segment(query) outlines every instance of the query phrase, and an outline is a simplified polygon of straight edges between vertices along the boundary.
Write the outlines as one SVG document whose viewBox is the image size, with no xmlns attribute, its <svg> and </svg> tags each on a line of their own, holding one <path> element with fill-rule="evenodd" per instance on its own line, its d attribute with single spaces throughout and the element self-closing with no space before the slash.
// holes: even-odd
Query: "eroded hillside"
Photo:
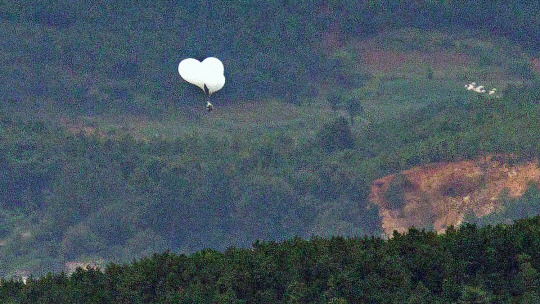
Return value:
<svg viewBox="0 0 540 304">
<path fill-rule="evenodd" d="M 527 161 L 514 164 L 503 161 L 501 157 L 490 156 L 477 159 L 452 163 L 439 163 L 417 167 L 395 174 L 389 175 L 373 182 L 370 199 L 380 207 L 380 214 L 384 231 L 389 235 L 395 230 L 402 233 L 412 226 L 430 228 L 442 233 L 449 225 L 460 225 L 465 214 L 471 212 L 479 218 L 494 212 L 501 206 L 500 196 L 504 191 L 511 198 L 521 197 L 525 192 L 529 183 L 533 182 L 540 186 L 540 169 L 538 160 Z"/>
</svg>

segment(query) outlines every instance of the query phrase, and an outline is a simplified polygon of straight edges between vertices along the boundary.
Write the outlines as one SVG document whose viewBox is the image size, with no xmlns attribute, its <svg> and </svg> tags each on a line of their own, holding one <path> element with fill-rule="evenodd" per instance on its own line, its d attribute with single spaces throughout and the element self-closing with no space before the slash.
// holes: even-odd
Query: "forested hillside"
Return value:
<svg viewBox="0 0 540 304">
<path fill-rule="evenodd" d="M 1 119 L 2 159 L 2 261 L 4 274 L 14 273 L 21 268 L 32 271 L 61 270 L 69 261 L 121 261 L 170 249 L 184 253 L 209 247 L 223 250 L 229 246 L 246 246 L 257 240 L 315 236 L 381 234 L 381 227 L 377 207 L 367 201 L 371 183 L 375 178 L 422 163 L 468 159 L 479 153 L 514 153 L 513 162 L 538 157 L 538 101 L 523 99 L 503 99 L 493 108 L 477 107 L 459 103 L 442 105 L 443 109 L 432 108 L 431 113 L 425 110 L 407 120 L 363 126 L 359 132 L 352 132 L 346 119 L 341 118 L 325 125 L 311 137 L 296 139 L 285 133 L 277 132 L 237 134 L 225 137 L 192 134 L 179 137 L 173 140 L 158 138 L 146 141 L 127 136 L 119 138 L 96 134 L 72 133 L 46 122 L 26 122 L 5 117 Z M 500 113 L 508 113 L 504 120 L 494 120 Z M 534 133 L 515 132 L 520 128 Z"/>
<path fill-rule="evenodd" d="M 457 34 L 476 33 L 480 36 L 491 35 L 507 38 L 524 46 L 530 53 L 538 55 L 540 24 L 536 14 L 540 9 L 537 1 L 462 1 L 458 4 L 438 1 L 409 1 L 402 3 L 390 0 L 380 1 L 189 1 L 182 4 L 172 1 L 102 1 L 98 2 L 74 1 L 25 1 L 0 2 L 0 31 L 2 38 L 0 52 L 4 62 L 0 68 L 1 101 L 5 106 L 50 112 L 59 110 L 85 115 L 112 112 L 156 114 L 183 104 L 193 104 L 196 90 L 179 84 L 176 66 L 181 59 L 188 57 L 202 58 L 211 55 L 222 59 L 227 67 L 227 86 L 216 97 L 223 103 L 244 100 L 278 98 L 295 103 L 307 102 L 319 92 L 321 82 L 327 81 L 340 87 L 353 86 L 362 79 L 353 75 L 336 75 L 342 62 L 328 59 L 328 55 L 348 41 L 372 36 L 380 32 L 406 27 L 413 27 L 425 30 L 446 29 Z M 489 58 L 479 45 L 472 46 L 474 54 Z"/>
<path fill-rule="evenodd" d="M 128 261 L 168 250 L 187 254 L 206 248 L 224 251 L 230 246 L 247 247 L 255 241 L 337 236 L 384 236 L 377 206 L 368 199 L 373 180 L 419 165 L 466 160 L 493 153 L 508 155 L 507 162 L 518 163 L 540 157 L 540 85 L 536 63 L 538 59 L 538 4 L 533 1 L 461 1 L 462 5 L 420 0 L 401 6 L 394 1 L 216 1 L 181 5 L 163 1 L 103 1 L 94 5 L 81 1 L 36 2 L 32 1 L 0 1 L 0 55 L 4 60 L 0 72 L 0 276 L 57 273 L 77 263 L 103 264 Z M 211 97 L 217 110 L 205 115 L 200 90 L 183 82 L 176 71 L 179 60 L 188 57 L 202 58 L 215 55 L 225 62 L 226 87 Z M 495 98 L 466 91 L 463 86 L 472 80 L 499 90 Z M 524 213 L 510 212 L 477 221 L 482 224 L 514 220 Z M 522 199 L 534 209 L 538 204 L 533 195 Z"/>
<path fill-rule="evenodd" d="M 204 250 L 188 256 L 169 253 L 157 254 L 126 265 L 110 264 L 102 272 L 97 269 L 79 269 L 69 277 L 64 273 L 48 275 L 38 279 L 29 279 L 26 283 L 0 280 L 0 301 L 6 303 L 243 303 L 540 303 L 540 238 L 540 217 L 517 221 L 514 225 L 501 225 L 479 228 L 474 225 L 466 225 L 457 230 L 452 227 L 443 235 L 412 229 L 404 234 L 394 234 L 393 238 L 385 241 L 379 238 L 314 238 L 308 241 L 296 238 L 281 242 L 255 242 L 250 249 L 229 248 L 223 252 Z"/>
</svg>

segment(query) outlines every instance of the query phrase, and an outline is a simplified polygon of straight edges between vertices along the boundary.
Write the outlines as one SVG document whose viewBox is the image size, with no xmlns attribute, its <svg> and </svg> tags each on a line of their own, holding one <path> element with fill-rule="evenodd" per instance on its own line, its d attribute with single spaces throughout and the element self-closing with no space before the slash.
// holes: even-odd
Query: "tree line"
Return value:
<svg viewBox="0 0 540 304">
<path fill-rule="evenodd" d="M 0 280 L 0 299 L 5 303 L 214 303 L 537 303 L 540 299 L 540 239 L 540 217 L 536 216 L 507 225 L 486 226 L 481 229 L 470 223 L 457 229 L 451 227 L 443 234 L 412 228 L 405 234 L 394 233 L 390 240 L 373 237 L 345 238 L 341 237 L 301 239 L 293 238 L 281 242 L 267 241 L 253 243 L 250 249 L 231 247 L 222 252 L 207 249 L 188 255 L 180 255 L 168 252 L 157 254 L 126 264 L 109 264 L 102 270 L 96 268 L 80 269 L 68 276 L 64 273 L 46 275 L 40 278 L 30 278 L 27 283 L 11 280 Z"/>
</svg>

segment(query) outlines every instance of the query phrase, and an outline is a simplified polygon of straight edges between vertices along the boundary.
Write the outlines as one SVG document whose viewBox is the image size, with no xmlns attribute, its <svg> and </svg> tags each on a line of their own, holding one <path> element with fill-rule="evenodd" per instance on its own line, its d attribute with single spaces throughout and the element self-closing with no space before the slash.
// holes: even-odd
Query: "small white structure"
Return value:
<svg viewBox="0 0 540 304">
<path fill-rule="evenodd" d="M 465 88 L 469 91 L 474 89 L 476 84 L 477 83 L 473 82 L 472 83 L 465 85 Z"/>
<path fill-rule="evenodd" d="M 484 86 L 479 86 L 473 89 L 473 90 L 478 93 L 484 93 L 486 92 L 484 88 Z"/>
<path fill-rule="evenodd" d="M 466 90 L 471 91 L 482 94 L 484 93 L 488 93 L 487 94 L 485 97 L 501 98 L 500 95 L 496 95 L 495 96 L 497 88 L 493 88 L 487 92 L 483 85 L 480 85 L 476 87 L 476 83 L 474 82 L 471 83 L 466 85 L 465 86 Z"/>
</svg>

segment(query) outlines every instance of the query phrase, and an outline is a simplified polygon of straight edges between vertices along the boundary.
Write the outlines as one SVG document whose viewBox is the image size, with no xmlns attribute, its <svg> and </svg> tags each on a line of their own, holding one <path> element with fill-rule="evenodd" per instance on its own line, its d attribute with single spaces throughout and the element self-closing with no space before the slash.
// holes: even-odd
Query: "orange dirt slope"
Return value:
<svg viewBox="0 0 540 304">
<path fill-rule="evenodd" d="M 377 180 L 372 185 L 370 199 L 379 206 L 379 213 L 382 219 L 383 230 L 390 235 L 396 230 L 401 233 L 406 231 L 410 227 L 431 227 L 438 232 L 444 232 L 447 226 L 461 224 L 464 215 L 468 212 L 473 212 L 477 217 L 481 217 L 497 210 L 501 203 L 498 198 L 505 188 L 509 196 L 514 198 L 522 196 L 525 192 L 529 182 L 534 182 L 540 186 L 540 169 L 538 160 L 522 162 L 512 165 L 495 156 L 488 156 L 474 160 L 470 160 L 451 163 L 439 163 L 413 168 L 400 173 L 408 180 L 407 186 L 402 189 L 405 203 L 402 208 L 392 209 L 384 197 L 391 181 L 395 178 L 396 173 Z"/>
</svg>

